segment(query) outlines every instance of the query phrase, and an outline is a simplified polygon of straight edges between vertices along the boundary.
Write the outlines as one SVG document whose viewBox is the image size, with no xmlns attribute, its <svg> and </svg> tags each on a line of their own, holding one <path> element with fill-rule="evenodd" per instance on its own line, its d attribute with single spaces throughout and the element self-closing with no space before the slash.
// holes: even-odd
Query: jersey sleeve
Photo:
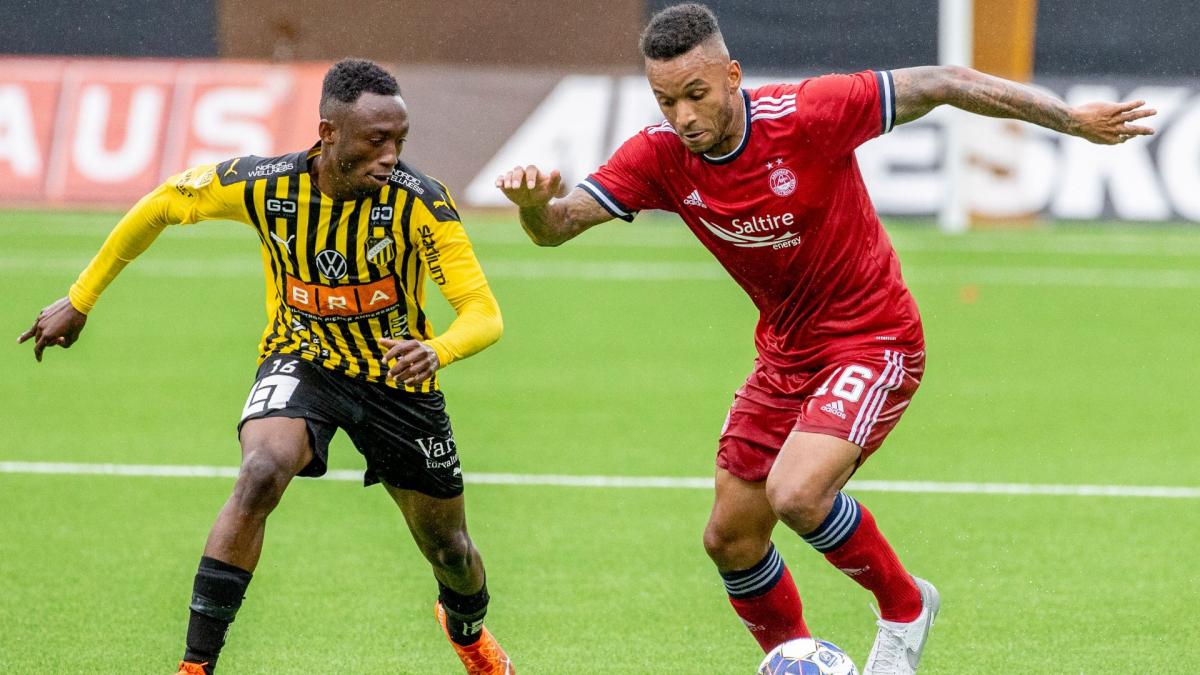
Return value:
<svg viewBox="0 0 1200 675">
<path fill-rule="evenodd" d="M 85 314 L 92 309 L 104 290 L 124 267 L 148 248 L 167 225 L 194 223 L 203 220 L 231 219 L 245 222 L 247 218 L 242 199 L 242 187 L 223 186 L 215 178 L 217 168 L 213 165 L 200 165 L 173 176 L 140 200 L 125 214 L 112 231 L 97 254 L 70 288 L 68 295 L 73 306 Z"/>
<path fill-rule="evenodd" d="M 476 353 L 496 342 L 502 334 L 503 324 L 498 304 L 490 288 L 464 229 L 452 198 L 447 190 L 441 185 L 445 199 L 433 202 L 436 206 L 429 211 L 421 202 L 417 208 L 423 209 L 418 228 L 420 239 L 419 250 L 429 275 L 456 313 L 456 317 L 446 331 L 426 342 L 437 354 L 441 368 Z"/>
<path fill-rule="evenodd" d="M 169 198 L 164 204 L 168 224 L 189 224 L 210 220 L 231 220 L 250 223 L 244 200 L 245 183 L 226 184 L 216 179 L 218 167 L 214 165 L 201 165 L 187 170 L 168 179 L 159 190 L 171 186 L 172 190 L 166 190 Z"/>
<path fill-rule="evenodd" d="M 798 89 L 799 131 L 807 142 L 814 144 L 819 150 L 831 156 L 842 156 L 853 152 L 860 144 L 892 130 L 895 119 L 895 100 L 894 87 L 890 71 L 865 71 L 849 75 L 840 74 L 817 77 L 801 83 Z"/>
<path fill-rule="evenodd" d="M 658 162 L 649 132 L 643 131 L 629 139 L 618 148 L 606 163 L 580 183 L 579 187 L 585 190 L 615 217 L 631 222 L 637 212 L 646 209 L 665 208 L 666 204 L 656 178 Z"/>
</svg>

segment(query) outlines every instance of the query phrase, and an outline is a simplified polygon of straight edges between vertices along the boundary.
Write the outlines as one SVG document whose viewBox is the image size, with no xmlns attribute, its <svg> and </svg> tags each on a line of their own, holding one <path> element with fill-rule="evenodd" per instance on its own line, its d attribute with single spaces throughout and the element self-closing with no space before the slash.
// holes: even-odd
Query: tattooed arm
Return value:
<svg viewBox="0 0 1200 675">
<path fill-rule="evenodd" d="M 578 187 L 564 195 L 565 190 L 559 170 L 544 173 L 532 164 L 526 167 L 517 167 L 496 179 L 495 184 L 512 202 L 519 206 L 520 223 L 531 240 L 539 246 L 557 246 L 573 238 L 592 226 L 611 220 L 615 217 L 589 193 Z"/>
<path fill-rule="evenodd" d="M 981 115 L 1022 120 L 1099 144 L 1117 144 L 1137 136 L 1154 134 L 1153 129 L 1129 123 L 1154 115 L 1156 110 L 1143 108 L 1144 100 L 1120 103 L 1098 102 L 1072 107 L 1059 99 L 1023 85 L 959 66 L 924 66 L 892 70 L 896 99 L 896 125 L 919 119 L 939 105 L 946 104 Z"/>
</svg>

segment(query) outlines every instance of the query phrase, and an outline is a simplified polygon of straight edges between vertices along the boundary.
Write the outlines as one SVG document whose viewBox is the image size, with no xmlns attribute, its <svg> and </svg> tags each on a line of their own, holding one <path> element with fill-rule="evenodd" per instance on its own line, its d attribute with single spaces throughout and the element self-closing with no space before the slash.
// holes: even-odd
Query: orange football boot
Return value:
<svg viewBox="0 0 1200 675">
<path fill-rule="evenodd" d="M 463 664 L 468 675 L 515 675 L 516 672 L 509 658 L 494 637 L 486 627 L 482 629 L 482 633 L 478 641 L 468 646 L 459 645 L 451 639 L 448 631 L 446 613 L 439 600 L 435 606 L 436 617 L 444 632 Z"/>
<path fill-rule="evenodd" d="M 207 675 L 207 674 L 203 667 L 208 663 L 197 663 L 181 661 L 178 668 L 176 675 Z"/>
</svg>

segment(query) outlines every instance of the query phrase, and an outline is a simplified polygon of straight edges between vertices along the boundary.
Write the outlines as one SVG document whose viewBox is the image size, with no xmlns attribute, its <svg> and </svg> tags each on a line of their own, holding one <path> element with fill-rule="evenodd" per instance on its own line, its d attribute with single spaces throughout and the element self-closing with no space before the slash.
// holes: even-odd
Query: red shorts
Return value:
<svg viewBox="0 0 1200 675">
<path fill-rule="evenodd" d="M 881 349 L 838 360 L 817 371 L 784 374 L 770 369 L 757 362 L 746 382 L 736 393 L 719 441 L 717 465 L 744 480 L 757 482 L 765 480 L 783 444 L 793 431 L 824 434 L 847 440 L 863 448 L 860 464 L 876 449 L 895 426 L 918 388 L 924 368 L 924 352 Z"/>
</svg>

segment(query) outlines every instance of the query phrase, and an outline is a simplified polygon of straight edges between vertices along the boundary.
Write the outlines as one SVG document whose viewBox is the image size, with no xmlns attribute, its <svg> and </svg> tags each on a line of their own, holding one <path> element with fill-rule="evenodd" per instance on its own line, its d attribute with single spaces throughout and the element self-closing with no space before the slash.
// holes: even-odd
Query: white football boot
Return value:
<svg viewBox="0 0 1200 675">
<path fill-rule="evenodd" d="M 914 675 L 916 671 L 930 631 L 940 607 L 940 597 L 934 586 L 923 579 L 912 577 L 922 597 L 922 610 L 914 621 L 907 623 L 890 622 L 879 618 L 877 622 L 878 630 L 875 642 L 866 662 L 862 675 Z"/>
</svg>

